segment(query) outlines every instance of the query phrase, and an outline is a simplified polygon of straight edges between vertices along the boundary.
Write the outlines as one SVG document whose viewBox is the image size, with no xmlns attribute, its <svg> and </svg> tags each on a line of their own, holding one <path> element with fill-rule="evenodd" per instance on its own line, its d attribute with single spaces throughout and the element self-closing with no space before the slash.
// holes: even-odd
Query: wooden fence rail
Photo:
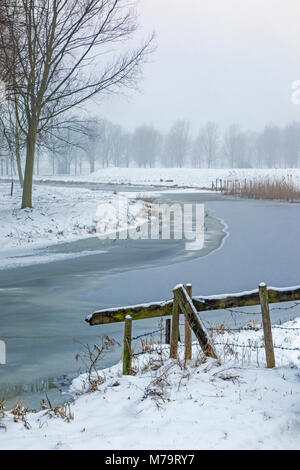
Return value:
<svg viewBox="0 0 300 470">
<path fill-rule="evenodd" d="M 95 312 L 87 317 L 86 320 L 91 326 L 119 322 L 124 322 L 127 315 L 130 315 L 134 321 L 137 320 L 147 319 L 165 316 L 172 316 L 173 310 L 173 300 L 158 302 L 102 310 Z M 256 305 L 260 305 L 259 288 L 252 291 L 233 294 L 217 295 L 216 296 L 192 297 L 193 304 L 198 312 L 222 309 L 228 309 Z M 300 301 L 300 286 L 286 288 L 276 288 L 272 287 L 268 288 L 268 297 L 269 303 L 276 303 L 294 301 Z"/>
</svg>

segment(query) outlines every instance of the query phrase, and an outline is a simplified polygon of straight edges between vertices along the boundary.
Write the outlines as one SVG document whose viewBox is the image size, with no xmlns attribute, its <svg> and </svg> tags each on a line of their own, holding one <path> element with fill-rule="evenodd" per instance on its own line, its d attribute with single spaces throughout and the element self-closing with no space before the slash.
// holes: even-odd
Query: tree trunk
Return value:
<svg viewBox="0 0 300 470">
<path fill-rule="evenodd" d="M 27 208 L 32 208 L 32 193 L 33 181 L 34 163 L 35 155 L 36 133 L 36 128 L 31 128 L 27 136 L 26 153 L 26 162 L 24 180 L 23 192 L 22 205 L 22 209 Z"/>
<path fill-rule="evenodd" d="M 40 170 L 39 172 L 39 165 L 40 157 L 39 152 L 37 152 L 36 165 L 36 172 L 39 177 Z"/>
<path fill-rule="evenodd" d="M 16 145 L 16 157 L 17 165 L 19 180 L 21 186 L 23 189 L 24 184 L 23 171 L 22 172 L 21 158 L 19 144 L 18 140 L 17 138 Z"/>
<path fill-rule="evenodd" d="M 90 158 L 90 173 L 94 173 L 95 169 L 95 159 L 91 157 Z"/>
</svg>

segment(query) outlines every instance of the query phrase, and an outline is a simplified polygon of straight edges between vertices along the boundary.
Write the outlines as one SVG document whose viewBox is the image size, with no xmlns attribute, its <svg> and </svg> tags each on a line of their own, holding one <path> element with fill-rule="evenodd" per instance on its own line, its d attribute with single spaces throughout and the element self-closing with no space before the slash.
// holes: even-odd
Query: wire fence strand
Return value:
<svg viewBox="0 0 300 470">
<path fill-rule="evenodd" d="M 260 325 L 250 325 L 238 327 L 230 327 L 223 324 L 218 327 L 211 326 L 207 320 L 201 318 L 201 321 L 206 324 L 206 328 L 211 332 L 216 332 L 220 334 L 224 333 L 239 332 L 245 331 L 248 332 L 252 332 L 263 331 L 263 327 Z M 251 344 L 241 344 L 233 342 L 214 342 L 214 346 L 226 346 L 236 348 L 250 348 L 251 350 L 264 349 L 265 345 Z M 145 333 L 136 336 L 132 338 L 132 341 L 136 341 L 143 338 L 152 337 L 156 334 L 165 332 L 165 326 L 161 327 L 161 328 Z M 235 315 L 261 315 L 261 312 L 251 312 L 239 309 L 230 309 L 225 309 L 226 312 Z M 300 331 L 300 327 L 287 327 L 279 325 L 272 325 L 272 329 L 287 331 Z M 272 307 L 269 311 L 280 310 L 290 310 L 300 305 L 300 302 L 294 302 L 293 304 L 285 307 Z M 296 347 L 286 347 L 274 344 L 274 349 L 277 349 L 287 351 L 300 351 L 300 348 Z M 145 349 L 136 353 L 132 352 L 132 357 L 137 357 L 148 353 L 151 351 Z M 160 344 L 158 353 L 169 348 L 169 345 L 162 346 Z M 179 342 L 178 347 L 184 347 L 184 344 Z M 185 326 L 185 322 L 180 322 L 180 326 Z M 199 316 L 202 312 L 198 312 Z"/>
</svg>

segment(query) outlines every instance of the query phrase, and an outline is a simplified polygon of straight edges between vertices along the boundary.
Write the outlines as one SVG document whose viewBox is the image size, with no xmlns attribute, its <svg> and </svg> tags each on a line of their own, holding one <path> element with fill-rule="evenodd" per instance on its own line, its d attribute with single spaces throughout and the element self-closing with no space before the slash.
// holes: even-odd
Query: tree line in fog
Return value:
<svg viewBox="0 0 300 470">
<path fill-rule="evenodd" d="M 62 126 L 39 144 L 36 161 L 35 173 L 40 174 L 40 168 L 48 167 L 48 173 L 57 174 L 71 174 L 80 175 L 84 171 L 94 172 L 98 169 L 111 166 L 118 167 L 164 167 L 227 168 L 249 168 L 298 167 L 300 162 L 299 156 L 300 144 L 300 122 L 292 122 L 283 127 L 268 123 L 261 131 L 244 131 L 235 123 L 223 131 L 216 122 L 208 122 L 201 127 L 196 136 L 192 136 L 191 128 L 189 122 L 182 120 L 176 121 L 168 132 L 164 134 L 151 125 L 141 125 L 132 132 L 128 132 L 121 126 L 104 119 L 94 117 L 85 121 L 73 119 L 72 125 Z M 8 175 L 16 171 L 11 161 L 6 157 L 5 145 L 2 145 L 1 162 L 0 170 L 2 175 Z"/>
</svg>

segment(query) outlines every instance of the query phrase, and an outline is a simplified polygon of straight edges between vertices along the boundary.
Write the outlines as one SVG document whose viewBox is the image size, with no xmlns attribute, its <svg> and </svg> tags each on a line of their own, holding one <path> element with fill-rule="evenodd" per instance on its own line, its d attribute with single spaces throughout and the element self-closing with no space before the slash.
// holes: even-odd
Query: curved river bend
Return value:
<svg viewBox="0 0 300 470">
<path fill-rule="evenodd" d="M 7 349 L 7 364 L 0 367 L 0 398 L 8 398 L 10 404 L 21 396 L 29 407 L 37 408 L 46 391 L 53 404 L 64 401 L 69 395 L 61 395 L 59 390 L 66 391 L 71 378 L 79 373 L 82 367 L 74 358 L 85 343 L 93 344 L 105 333 L 120 341 L 123 331 L 123 324 L 114 324 L 91 328 L 84 320 L 86 315 L 97 309 L 171 298 L 172 289 L 176 284 L 192 282 L 195 295 L 204 295 L 251 290 L 263 280 L 270 285 L 281 287 L 300 284 L 300 226 L 300 205 L 274 202 L 234 199 L 211 193 L 194 192 L 172 193 L 158 193 L 158 201 L 172 203 L 204 203 L 209 216 L 206 220 L 206 241 L 204 249 L 199 252 L 186 252 L 184 241 L 152 240 L 101 241 L 96 238 L 52 247 L 39 253 L 40 257 L 63 255 L 56 261 L 0 271 L 0 339 L 5 341 Z M 134 322 L 134 335 L 155 329 L 157 325 L 157 319 Z M 120 359 L 120 347 L 103 359 L 102 367 L 111 365 Z M 202 316 L 212 322 L 224 321 L 225 311 L 209 312 Z M 297 310 L 275 313 L 272 321 L 285 320 L 297 315 Z"/>
</svg>

